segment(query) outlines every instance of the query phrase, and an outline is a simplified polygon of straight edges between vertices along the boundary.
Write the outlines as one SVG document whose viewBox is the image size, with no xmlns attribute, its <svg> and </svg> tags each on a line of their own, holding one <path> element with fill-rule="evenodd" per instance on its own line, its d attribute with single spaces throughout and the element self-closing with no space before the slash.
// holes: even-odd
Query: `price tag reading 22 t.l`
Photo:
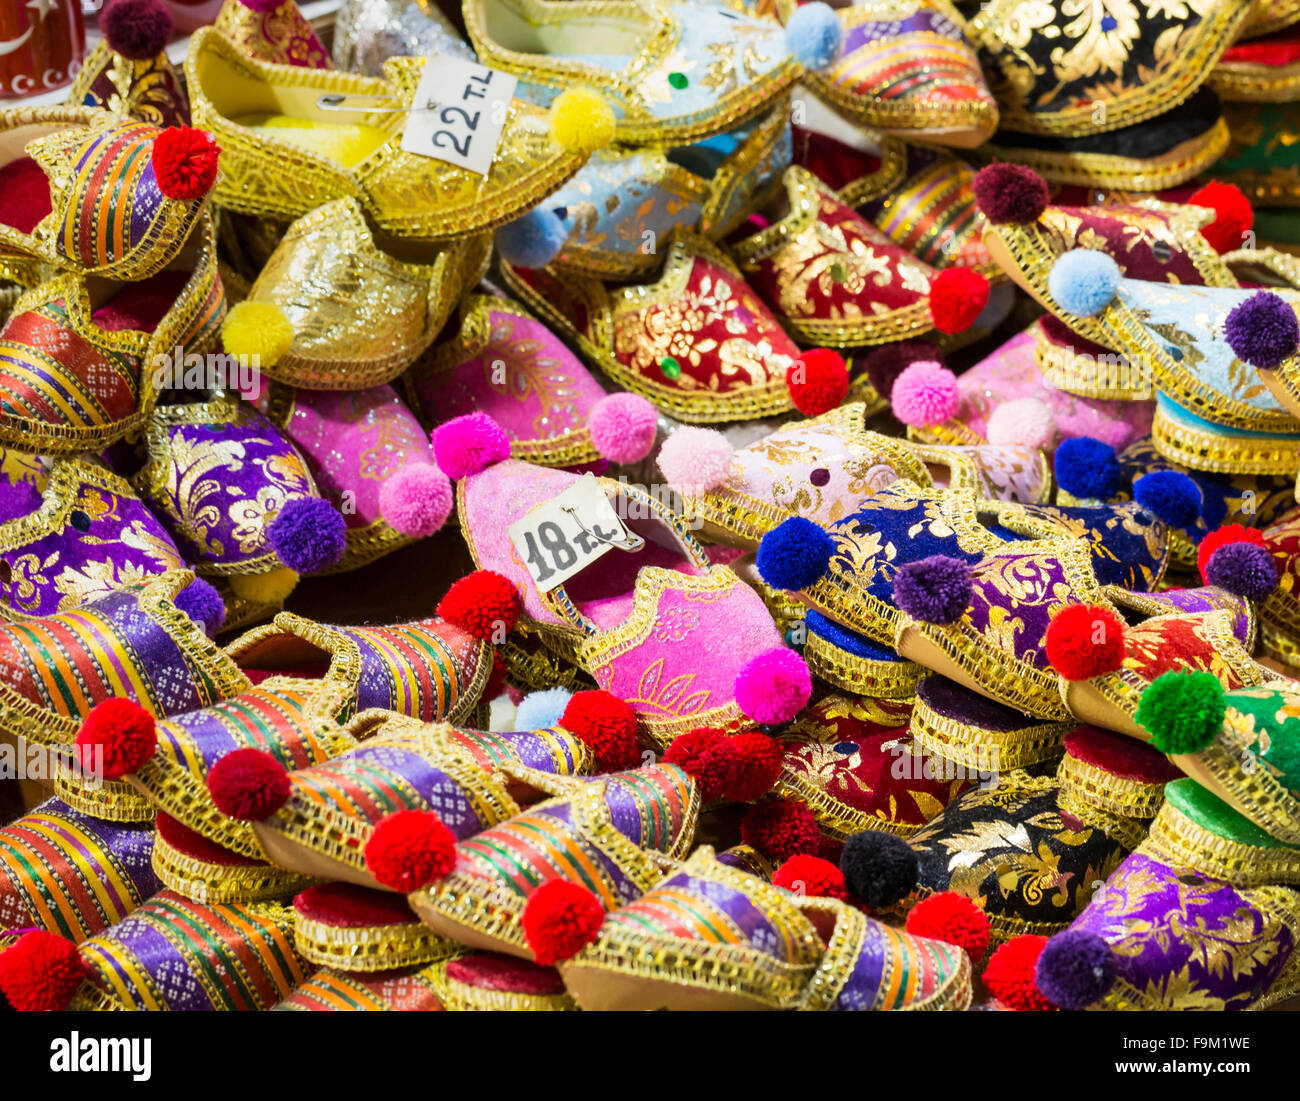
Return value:
<svg viewBox="0 0 1300 1101">
<path fill-rule="evenodd" d="M 453 164 L 480 175 L 487 175 L 494 159 L 517 83 L 517 77 L 448 55 L 435 55 L 428 58 L 414 98 L 401 145 L 403 150 Z"/>
<path fill-rule="evenodd" d="M 611 505 L 604 490 L 592 475 L 587 474 L 560 494 L 534 509 L 507 529 L 517 551 L 542 593 L 558 587 L 610 550 L 634 551 L 644 546 L 644 540 L 627 530 Z"/>
</svg>

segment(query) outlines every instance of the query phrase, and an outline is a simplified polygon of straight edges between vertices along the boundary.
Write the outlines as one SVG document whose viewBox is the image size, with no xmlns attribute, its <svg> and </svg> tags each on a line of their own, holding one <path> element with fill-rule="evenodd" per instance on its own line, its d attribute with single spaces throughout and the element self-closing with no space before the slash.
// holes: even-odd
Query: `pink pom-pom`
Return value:
<svg viewBox="0 0 1300 1101">
<path fill-rule="evenodd" d="M 914 427 L 924 427 L 946 422 L 957 412 L 960 397 L 956 379 L 952 372 L 935 361 L 918 361 L 906 368 L 895 381 L 891 395 L 891 402 L 895 416 L 905 424 Z"/>
<path fill-rule="evenodd" d="M 510 457 L 510 441 L 504 430 L 495 420 L 485 413 L 473 413 L 454 418 L 434 430 L 432 441 L 436 462 L 445 475 L 454 481 L 482 471 Z"/>
<path fill-rule="evenodd" d="M 1050 447 L 1056 437 L 1057 429 L 1053 415 L 1049 407 L 1037 398 L 1027 397 L 1005 402 L 995 408 L 987 421 L 986 434 L 989 443 L 997 445 L 1013 445 L 1041 449 Z"/>
<path fill-rule="evenodd" d="M 793 650 L 780 647 L 762 652 L 748 661 L 737 674 L 734 686 L 737 704 L 750 719 L 762 725 L 780 724 L 790 721 L 807 705 L 812 692 L 811 676 L 807 665 Z"/>
<path fill-rule="evenodd" d="M 385 481 L 380 488 L 379 505 L 383 517 L 394 530 L 403 535 L 419 538 L 430 536 L 442 527 L 450 514 L 453 502 L 453 491 L 447 476 L 436 467 L 426 462 L 407 466 Z"/>
<path fill-rule="evenodd" d="M 655 440 L 657 429 L 657 412 L 651 403 L 641 396 L 629 393 L 610 394 L 597 402 L 590 412 L 588 424 L 592 441 L 599 453 L 611 462 L 621 464 L 638 462 L 649 454 Z"/>
<path fill-rule="evenodd" d="M 698 495 L 717 488 L 726 480 L 734 454 L 733 447 L 718 430 L 695 427 L 681 427 L 669 435 L 660 450 L 657 461 L 660 469 L 671 486 L 686 495 Z"/>
</svg>

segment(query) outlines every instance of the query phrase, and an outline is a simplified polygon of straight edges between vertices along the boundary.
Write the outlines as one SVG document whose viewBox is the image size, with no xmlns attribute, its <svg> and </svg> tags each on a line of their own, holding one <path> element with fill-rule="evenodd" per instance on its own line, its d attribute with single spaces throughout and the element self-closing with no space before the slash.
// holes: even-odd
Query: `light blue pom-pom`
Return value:
<svg viewBox="0 0 1300 1101">
<path fill-rule="evenodd" d="M 1049 273 L 1048 282 L 1051 295 L 1064 311 L 1076 316 L 1093 316 L 1109 305 L 1115 295 L 1121 275 L 1118 265 L 1110 256 L 1097 250 L 1079 248 L 1068 251 L 1058 258 Z"/>
<path fill-rule="evenodd" d="M 518 731 L 553 728 L 559 725 L 560 718 L 563 714 L 571 697 L 571 693 L 562 688 L 557 687 L 533 692 L 525 696 L 516 707 L 514 729 Z"/>
<path fill-rule="evenodd" d="M 494 242 L 500 255 L 511 267 L 525 268 L 543 268 L 557 257 L 567 241 L 568 227 L 552 208 L 535 208 L 520 218 L 497 229 Z"/>
<path fill-rule="evenodd" d="M 828 68 L 840 57 L 844 41 L 844 28 L 837 14 L 828 4 L 817 0 L 800 5 L 791 16 L 785 27 L 788 49 L 805 70 L 818 71 Z"/>
</svg>

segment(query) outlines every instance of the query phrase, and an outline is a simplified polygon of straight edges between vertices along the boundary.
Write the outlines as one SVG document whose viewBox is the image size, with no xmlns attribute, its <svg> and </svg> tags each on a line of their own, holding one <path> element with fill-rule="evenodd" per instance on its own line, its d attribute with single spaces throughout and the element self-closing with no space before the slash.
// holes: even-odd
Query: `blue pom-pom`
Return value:
<svg viewBox="0 0 1300 1101">
<path fill-rule="evenodd" d="M 529 693 L 518 703 L 515 714 L 514 729 L 518 731 L 547 729 L 559 726 L 572 694 L 563 688 L 556 687 Z"/>
<path fill-rule="evenodd" d="M 205 579 L 197 577 L 177 596 L 175 602 L 177 607 L 196 623 L 201 626 L 210 637 L 215 635 L 224 622 L 226 613 L 225 605 L 217 590 Z"/>
<path fill-rule="evenodd" d="M 282 508 L 268 529 L 268 536 L 275 553 L 285 565 L 299 573 L 311 573 L 337 562 L 346 548 L 346 524 L 341 514 L 328 502 L 319 497 L 292 498 Z"/>
<path fill-rule="evenodd" d="M 1109 255 L 1093 249 L 1073 249 L 1059 256 L 1049 273 L 1048 282 L 1051 295 L 1063 310 L 1075 316 L 1093 316 L 1109 305 L 1115 295 L 1121 274 L 1118 265 Z"/>
<path fill-rule="evenodd" d="M 1065 492 L 1076 498 L 1107 500 L 1113 497 L 1120 488 L 1122 473 L 1115 449 L 1110 445 L 1091 437 L 1084 436 L 1065 440 L 1058 447 L 1055 456 L 1055 471 L 1058 484 Z"/>
<path fill-rule="evenodd" d="M 1080 929 L 1068 929 L 1050 939 L 1039 957 L 1036 967 L 1036 986 L 1043 996 L 1063 1009 L 1081 1010 L 1099 1001 L 1112 988 L 1117 972 L 1116 959 L 1106 942 L 1096 934 Z"/>
<path fill-rule="evenodd" d="M 568 238 L 568 227 L 553 209 L 536 207 L 515 221 L 499 227 L 495 234 L 495 244 L 500 255 L 510 266 L 528 269 L 546 267 L 560 254 Z"/>
<path fill-rule="evenodd" d="M 793 517 L 785 521 L 762 538 L 756 557 L 757 570 L 766 583 L 776 589 L 795 591 L 808 587 L 824 576 L 835 547 L 834 539 L 818 525 L 803 517 Z"/>
<path fill-rule="evenodd" d="M 837 14 L 828 4 L 816 0 L 800 5 L 791 16 L 785 27 L 788 49 L 805 70 L 816 71 L 828 68 L 840 57 L 844 42 L 844 28 Z"/>
<path fill-rule="evenodd" d="M 1143 475 L 1134 482 L 1134 499 L 1166 524 L 1180 529 L 1192 526 L 1200 516 L 1201 496 L 1199 488 L 1187 475 L 1176 471 L 1156 471 Z"/>
</svg>

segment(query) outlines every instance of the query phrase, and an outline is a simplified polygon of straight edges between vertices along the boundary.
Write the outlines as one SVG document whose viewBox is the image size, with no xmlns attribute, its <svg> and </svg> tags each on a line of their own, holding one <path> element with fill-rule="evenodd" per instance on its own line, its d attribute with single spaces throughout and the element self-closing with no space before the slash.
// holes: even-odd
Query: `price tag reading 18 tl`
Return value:
<svg viewBox="0 0 1300 1101">
<path fill-rule="evenodd" d="M 435 55 L 428 58 L 414 98 L 401 145 L 403 150 L 453 164 L 480 175 L 487 175 L 494 159 L 517 83 L 516 77 L 450 55 Z"/>
<path fill-rule="evenodd" d="M 591 474 L 586 474 L 573 485 L 510 526 L 507 532 L 541 593 L 554 589 L 611 550 L 634 551 L 644 546 L 644 540 L 626 529 L 600 485 Z"/>
</svg>

